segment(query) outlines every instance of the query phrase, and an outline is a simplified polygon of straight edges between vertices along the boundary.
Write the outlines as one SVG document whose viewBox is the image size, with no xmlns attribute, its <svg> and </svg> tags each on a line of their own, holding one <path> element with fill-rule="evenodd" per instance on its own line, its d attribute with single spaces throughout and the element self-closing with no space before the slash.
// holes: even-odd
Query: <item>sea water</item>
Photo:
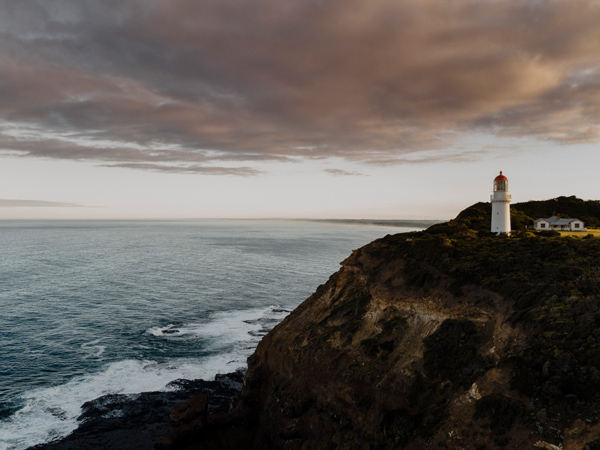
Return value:
<svg viewBox="0 0 600 450">
<path fill-rule="evenodd" d="M 63 437 L 75 429 L 84 402 L 112 393 L 129 394 L 166 389 L 167 384 L 176 379 L 211 379 L 218 373 L 227 373 L 243 367 L 262 336 L 333 274 L 352 250 L 382 236 L 410 230 L 377 226 L 294 221 L 205 220 L 199 221 L 0 221 L 0 450 L 18 450 Z"/>
</svg>

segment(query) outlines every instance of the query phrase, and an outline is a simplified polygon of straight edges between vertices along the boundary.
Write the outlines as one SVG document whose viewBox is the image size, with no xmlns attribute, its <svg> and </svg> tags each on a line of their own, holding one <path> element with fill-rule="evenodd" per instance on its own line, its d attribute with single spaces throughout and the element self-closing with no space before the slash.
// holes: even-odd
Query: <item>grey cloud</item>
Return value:
<svg viewBox="0 0 600 450">
<path fill-rule="evenodd" d="M 51 201 L 29 200 L 5 199 L 0 199 L 0 208 L 28 207 L 84 207 L 81 205 L 71 203 L 55 202 Z"/>
<path fill-rule="evenodd" d="M 456 160 L 457 156 L 440 152 L 468 133 L 479 132 L 510 136 L 525 136 L 565 143 L 591 142 L 600 139 L 600 32 L 600 6 L 593 0 L 580 0 L 577 5 L 559 0 L 529 2 L 461 0 L 441 3 L 436 0 L 333 0 L 323 1 L 229 0 L 142 0 L 98 2 L 94 0 L 5 0 L 0 5 L 0 150 L 17 150 L 28 156 L 87 160 L 146 170 L 253 175 L 257 171 L 241 166 L 239 171 L 216 167 L 219 161 L 297 161 L 303 158 L 339 157 L 376 164 Z M 34 127 L 38 132 L 16 136 L 6 129 Z"/>
<path fill-rule="evenodd" d="M 195 165 L 183 166 L 176 166 L 155 164 L 139 163 L 121 163 L 119 164 L 105 165 L 105 167 L 115 167 L 148 170 L 157 172 L 170 173 L 200 174 L 211 175 L 226 175 L 249 176 L 259 175 L 262 172 L 256 169 L 245 167 L 232 167 L 234 168 Z"/>
<path fill-rule="evenodd" d="M 359 172 L 355 171 L 348 171 L 340 169 L 324 169 L 324 171 L 332 175 L 337 176 L 363 176 L 363 174 Z"/>
<path fill-rule="evenodd" d="M 445 151 L 429 152 L 425 154 L 422 152 L 415 152 L 407 157 L 374 158 L 365 160 L 365 163 L 371 165 L 407 165 L 424 164 L 440 162 L 471 162 L 479 160 L 483 157 L 494 156 L 494 150 L 498 150 L 505 151 L 505 147 L 486 146 L 476 151 L 463 150 L 458 152 L 449 152 Z"/>
</svg>

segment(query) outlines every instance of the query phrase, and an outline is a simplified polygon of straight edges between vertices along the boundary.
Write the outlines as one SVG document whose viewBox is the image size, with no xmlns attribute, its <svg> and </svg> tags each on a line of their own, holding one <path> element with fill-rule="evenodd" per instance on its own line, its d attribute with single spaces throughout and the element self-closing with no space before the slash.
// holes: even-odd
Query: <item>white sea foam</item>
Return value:
<svg viewBox="0 0 600 450">
<path fill-rule="evenodd" d="M 25 406 L 5 421 L 0 422 L 0 450 L 22 450 L 37 444 L 54 440 L 65 436 L 78 427 L 77 417 L 82 413 L 81 406 L 86 402 L 107 394 L 132 394 L 166 389 L 167 384 L 176 379 L 212 379 L 218 373 L 230 372 L 245 366 L 246 360 L 258 342 L 260 331 L 271 327 L 285 316 L 287 311 L 271 308 L 215 313 L 206 322 L 147 329 L 147 333 L 169 339 L 184 338 L 199 338 L 208 340 L 213 350 L 226 349 L 208 357 L 193 359 L 174 359 L 164 363 L 148 360 L 124 360 L 110 363 L 100 372 L 77 377 L 62 385 L 30 391 L 21 396 Z M 90 350 L 96 358 L 105 350 L 98 344 L 100 339 L 81 345 L 85 349 Z M 165 334 L 164 330 L 179 329 L 179 334 Z"/>
<path fill-rule="evenodd" d="M 283 318 L 289 311 L 272 307 L 240 311 L 218 312 L 213 314 L 204 322 L 196 322 L 184 324 L 170 324 L 164 327 L 152 327 L 145 331 L 154 336 L 167 339 L 201 339 L 207 342 L 208 346 L 213 350 L 236 343 L 248 343 L 255 342 Z"/>
<path fill-rule="evenodd" d="M 82 344 L 80 347 L 88 353 L 82 359 L 89 359 L 91 358 L 100 360 L 103 354 L 107 347 L 103 345 L 96 345 L 103 339 L 98 339 Z"/>
</svg>

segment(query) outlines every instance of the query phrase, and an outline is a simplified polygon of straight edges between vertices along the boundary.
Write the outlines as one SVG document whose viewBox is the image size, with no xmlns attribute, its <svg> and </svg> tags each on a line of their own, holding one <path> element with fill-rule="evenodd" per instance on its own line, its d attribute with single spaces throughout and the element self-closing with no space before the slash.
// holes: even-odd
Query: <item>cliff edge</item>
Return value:
<svg viewBox="0 0 600 450">
<path fill-rule="evenodd" d="M 478 225 L 486 221 L 486 209 L 476 204 L 448 223 L 434 226 L 425 231 L 387 236 L 353 252 L 340 270 L 266 336 L 251 357 L 242 391 L 228 414 L 197 414 L 181 420 L 156 448 L 199 449 L 357 449 L 372 450 L 437 448 L 475 450 L 503 448 L 600 449 L 600 239 L 562 237 L 521 231 L 511 238 L 494 236 Z M 194 410 L 194 398 L 178 410 Z"/>
</svg>

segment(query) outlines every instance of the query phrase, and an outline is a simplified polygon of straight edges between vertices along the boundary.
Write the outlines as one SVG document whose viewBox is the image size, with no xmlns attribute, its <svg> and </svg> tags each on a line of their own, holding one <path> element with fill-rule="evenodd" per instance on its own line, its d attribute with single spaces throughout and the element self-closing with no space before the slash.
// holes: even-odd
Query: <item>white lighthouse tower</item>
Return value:
<svg viewBox="0 0 600 450">
<path fill-rule="evenodd" d="M 500 175 L 495 178 L 493 185 L 493 193 L 491 196 L 492 209 L 491 230 L 497 234 L 510 234 L 511 230 L 510 213 L 510 206 L 511 196 L 508 192 L 508 180 L 500 170 Z"/>
</svg>

